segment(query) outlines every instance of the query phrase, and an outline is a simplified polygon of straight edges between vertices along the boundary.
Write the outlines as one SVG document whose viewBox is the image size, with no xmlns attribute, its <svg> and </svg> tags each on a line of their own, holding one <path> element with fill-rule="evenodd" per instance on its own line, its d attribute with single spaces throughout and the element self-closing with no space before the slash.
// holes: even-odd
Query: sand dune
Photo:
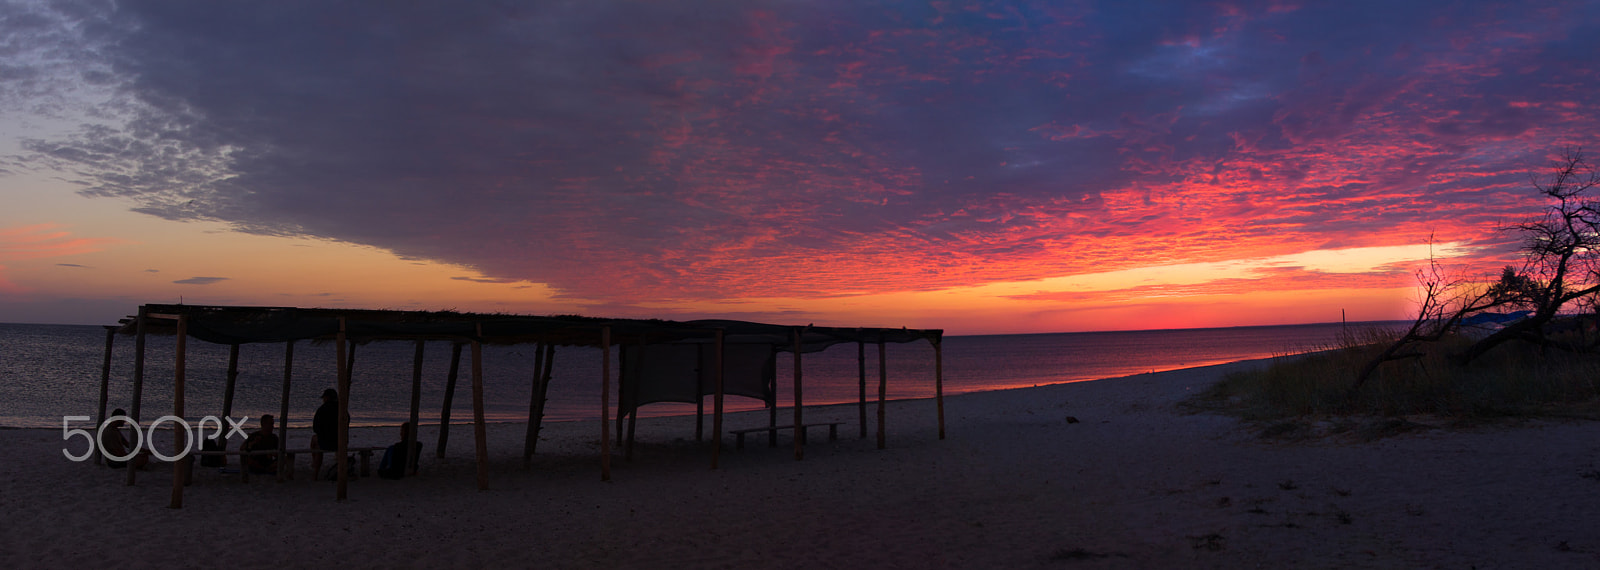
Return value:
<svg viewBox="0 0 1600 570">
<path fill-rule="evenodd" d="M 838 443 L 814 436 L 804 461 L 794 461 L 787 434 L 773 450 L 761 438 L 737 452 L 728 441 L 719 471 L 709 470 L 709 446 L 693 441 L 693 418 L 641 419 L 633 461 L 616 458 L 612 482 L 599 481 L 597 430 L 593 422 L 556 424 L 548 429 L 531 470 L 522 468 L 520 424 L 491 425 L 491 490 L 476 490 L 470 427 L 454 427 L 446 459 L 432 458 L 434 428 L 425 427 L 422 475 L 398 482 L 366 478 L 351 483 L 347 502 L 335 502 L 333 483 L 308 481 L 303 457 L 299 479 L 283 484 L 200 469 L 181 510 L 167 509 L 172 475 L 162 467 L 142 474 L 137 486 L 123 487 L 120 471 L 64 460 L 59 430 L 0 430 L 9 461 L 0 466 L 0 567 L 120 566 L 213 567 L 464 567 L 513 565 L 564 568 L 1021 568 L 1600 568 L 1600 422 L 1535 422 L 1466 431 L 1428 430 L 1368 443 L 1328 440 L 1289 444 L 1262 442 L 1229 417 L 1183 414 L 1173 404 L 1242 363 L 1117 379 L 958 396 L 947 399 L 948 440 L 938 441 L 931 401 L 896 402 L 889 407 L 889 449 L 876 450 L 873 438 L 857 439 L 855 407 L 808 408 L 807 421 L 846 420 Z M 356 430 L 358 444 L 387 443 L 391 429 Z M 733 417 L 728 428 L 759 426 L 764 414 Z"/>
</svg>

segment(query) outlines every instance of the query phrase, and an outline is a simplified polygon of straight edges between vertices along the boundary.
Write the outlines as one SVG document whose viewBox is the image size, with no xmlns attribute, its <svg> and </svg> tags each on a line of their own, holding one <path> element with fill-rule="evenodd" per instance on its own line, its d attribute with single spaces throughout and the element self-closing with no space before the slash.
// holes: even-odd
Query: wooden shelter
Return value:
<svg viewBox="0 0 1600 570">
<path fill-rule="evenodd" d="M 941 330 L 790 326 L 726 320 L 678 321 L 409 311 L 147 304 L 117 327 L 108 327 L 98 421 L 104 422 L 114 332 L 136 336 L 131 417 L 137 423 L 141 413 L 147 334 L 176 334 L 172 416 L 184 417 L 185 342 L 188 338 L 231 347 L 222 414 L 230 415 L 241 343 L 283 343 L 285 360 L 280 421 L 287 427 L 295 342 L 303 341 L 335 342 L 339 399 L 337 499 L 346 498 L 350 383 L 355 346 L 376 341 L 414 341 L 415 345 L 410 405 L 411 440 L 418 426 L 424 345 L 429 340 L 452 342 L 452 354 L 442 412 L 437 454 L 443 457 L 450 424 L 449 416 L 463 348 L 469 348 L 478 488 L 488 489 L 487 437 L 484 418 L 482 345 L 535 344 L 535 371 L 524 451 L 525 462 L 534 454 L 557 345 L 600 348 L 601 352 L 601 480 L 610 479 L 612 384 L 617 384 L 619 443 L 624 415 L 636 420 L 638 407 L 651 402 L 713 399 L 712 468 L 717 468 L 722 439 L 723 399 L 728 393 L 763 398 L 771 412 L 769 428 L 777 428 L 776 382 L 766 382 L 757 395 L 750 374 L 769 380 L 770 358 L 755 365 L 761 353 L 793 352 L 793 419 L 795 459 L 802 459 L 804 444 L 802 354 L 820 351 L 838 343 L 858 344 L 861 436 L 866 438 L 867 408 L 865 345 L 878 344 L 877 445 L 885 447 L 886 344 L 927 340 L 934 350 L 939 439 L 945 438 L 943 412 Z M 174 462 L 172 508 L 181 508 L 188 460 Z M 286 466 L 287 437 L 279 438 L 279 466 Z M 622 370 L 613 378 L 611 353 L 616 345 Z M 627 440 L 631 449 L 633 423 L 629 422 Z M 126 484 L 134 483 L 135 470 L 129 469 Z M 393 386 L 371 386 L 383 391 Z M 409 470 L 416 472 L 415 456 Z"/>
</svg>

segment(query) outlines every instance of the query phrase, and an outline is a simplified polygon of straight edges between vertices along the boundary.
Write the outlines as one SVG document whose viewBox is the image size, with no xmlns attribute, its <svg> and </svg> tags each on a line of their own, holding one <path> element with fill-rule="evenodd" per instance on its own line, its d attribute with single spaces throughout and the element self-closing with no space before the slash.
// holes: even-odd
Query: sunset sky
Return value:
<svg viewBox="0 0 1600 570">
<path fill-rule="evenodd" d="M 1538 210 L 1527 179 L 1570 146 L 1600 151 L 1600 4 L 1593 2 L 900 2 L 834 1 L 402 3 L 248 2 L 0 2 L 0 322 L 109 323 L 145 302 L 452 310 L 682 319 L 731 318 L 793 324 L 942 328 L 953 334 L 1207 327 L 1406 318 L 1415 297 L 1412 270 L 1431 254 L 1464 276 L 1492 275 L 1515 257 L 1516 237 L 1499 229 Z"/>
</svg>

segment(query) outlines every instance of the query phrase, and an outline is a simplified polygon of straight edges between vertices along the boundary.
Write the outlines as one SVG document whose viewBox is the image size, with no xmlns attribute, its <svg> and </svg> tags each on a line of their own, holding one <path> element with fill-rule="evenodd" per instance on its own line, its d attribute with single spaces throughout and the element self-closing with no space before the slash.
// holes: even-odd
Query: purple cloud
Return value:
<svg viewBox="0 0 1600 570">
<path fill-rule="evenodd" d="M 1526 213 L 1522 170 L 1595 131 L 1597 10 L 1593 4 L 1556 4 L 1537 9 L 1492 3 L 1170 4 L 747 2 L 673 4 L 612 1 L 575 3 L 370 6 L 319 3 L 58 5 L 55 17 L 92 23 L 79 38 L 36 24 L 4 24 L 68 48 L 85 81 L 117 87 L 121 114 L 70 137 L 30 140 L 21 162 L 74 169 L 90 195 L 132 198 L 140 211 L 171 219 L 221 219 L 249 232 L 328 237 L 476 268 L 490 280 L 543 282 L 572 295 L 616 301 L 866 292 L 931 288 L 1171 262 L 1420 239 L 1438 227 L 1490 243 L 1495 237 L 1466 223 Z M 7 83 L 14 98 L 63 89 L 39 80 Z"/>
</svg>

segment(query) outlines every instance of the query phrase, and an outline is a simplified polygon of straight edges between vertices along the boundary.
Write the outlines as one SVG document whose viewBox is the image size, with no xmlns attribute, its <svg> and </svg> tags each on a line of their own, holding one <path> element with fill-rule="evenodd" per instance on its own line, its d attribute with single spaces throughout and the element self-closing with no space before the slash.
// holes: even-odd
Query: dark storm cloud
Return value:
<svg viewBox="0 0 1600 570">
<path fill-rule="evenodd" d="M 13 101 L 53 91 L 46 72 L 74 60 L 84 82 L 117 86 L 119 120 L 99 123 L 70 138 L 30 141 L 31 161 L 75 168 L 90 194 L 133 198 L 143 212 L 173 219 L 219 219 L 247 231 L 329 237 L 477 268 L 491 281 L 538 281 L 589 297 L 669 298 L 883 291 L 1055 275 L 1151 262 L 1226 258 L 1247 249 L 1373 244 L 1375 232 L 1396 230 L 1411 240 L 1446 218 L 1473 211 L 1521 212 L 1526 205 L 1504 189 L 1520 181 L 1519 169 L 1592 130 L 1596 9 L 1590 3 L 1541 7 L 1407 2 L 1287 4 L 717 2 L 612 2 L 368 5 L 287 2 L 66 4 L 42 17 L 6 19 L 0 26 L 67 46 L 56 59 L 21 65 L 4 85 Z M 50 18 L 90 22 L 76 35 L 59 31 Z"/>
</svg>

